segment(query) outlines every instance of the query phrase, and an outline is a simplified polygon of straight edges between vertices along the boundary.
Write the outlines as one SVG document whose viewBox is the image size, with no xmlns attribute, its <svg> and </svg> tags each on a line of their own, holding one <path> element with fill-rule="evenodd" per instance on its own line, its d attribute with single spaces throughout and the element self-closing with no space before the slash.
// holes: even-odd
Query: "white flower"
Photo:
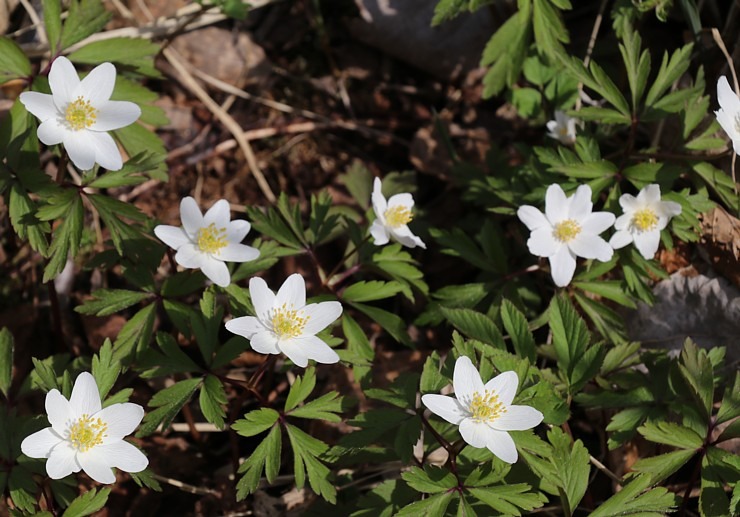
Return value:
<svg viewBox="0 0 740 517">
<path fill-rule="evenodd" d="M 306 305 L 306 296 L 305 281 L 300 274 L 295 273 L 288 277 L 276 294 L 271 291 L 263 279 L 255 277 L 250 280 L 249 289 L 256 316 L 250 316 L 235 318 L 224 324 L 229 331 L 247 338 L 255 351 L 264 354 L 278 354 L 282 352 L 298 366 L 306 367 L 310 358 L 319 363 L 332 364 L 339 361 L 339 357 L 333 349 L 315 335 L 339 317 L 342 312 L 342 305 L 336 301 L 330 301 Z"/>
<path fill-rule="evenodd" d="M 122 166 L 122 157 L 114 139 L 106 132 L 130 125 L 140 117 L 141 109 L 133 102 L 109 100 L 115 84 L 116 70 L 112 63 L 103 63 L 92 70 L 84 79 L 80 80 L 72 63 L 66 57 L 59 57 L 54 60 L 48 78 L 52 95 L 35 92 L 21 92 L 20 99 L 28 111 L 41 120 L 37 133 L 40 141 L 47 145 L 63 143 L 69 157 L 76 167 L 82 170 L 90 170 L 96 162 L 107 170 L 119 170 Z"/>
<path fill-rule="evenodd" d="M 546 126 L 549 132 L 547 136 L 559 140 L 562 144 L 571 145 L 576 141 L 576 125 L 578 120 L 570 117 L 562 111 L 558 110 L 555 113 L 555 119 L 547 122 Z"/>
<path fill-rule="evenodd" d="M 735 153 L 740 154 L 740 99 L 730 86 L 726 77 L 722 76 L 718 81 L 717 86 L 717 97 L 720 109 L 715 112 L 718 122 L 731 139 Z"/>
<path fill-rule="evenodd" d="M 613 248 L 598 235 L 614 224 L 615 216 L 607 212 L 592 212 L 591 189 L 588 185 L 580 185 L 574 195 L 566 198 L 562 189 L 557 183 L 549 186 L 546 195 L 545 214 L 533 206 L 526 205 L 519 208 L 517 215 L 532 233 L 527 243 L 530 253 L 537 256 L 549 258 L 552 277 L 557 286 L 564 287 L 570 283 L 576 267 L 576 256 L 603 261 L 609 261 L 613 254 Z"/>
<path fill-rule="evenodd" d="M 515 463 L 518 458 L 517 449 L 508 431 L 531 429 L 541 423 L 543 416 L 541 412 L 531 407 L 511 404 L 516 394 L 519 380 L 517 374 L 513 371 L 504 372 L 490 380 L 484 385 L 480 375 L 468 357 L 462 356 L 456 360 L 453 376 L 454 398 L 442 395 L 428 394 L 422 396 L 422 403 L 434 413 L 450 423 L 457 425 L 464 441 L 475 448 L 488 448 L 493 454 L 509 464 Z"/>
<path fill-rule="evenodd" d="M 226 288 L 230 283 L 230 274 L 225 262 L 244 262 L 256 259 L 260 252 L 255 248 L 241 243 L 252 226 L 245 220 L 230 220 L 230 206 L 227 200 L 218 200 L 203 216 L 192 196 L 181 199 L 180 211 L 182 227 L 160 225 L 154 228 L 155 235 L 166 244 L 177 251 L 174 261 L 186 268 L 199 268 L 213 283 Z"/>
<path fill-rule="evenodd" d="M 132 403 L 116 403 L 101 410 L 101 400 L 95 380 L 90 373 L 84 372 L 77 377 L 69 401 L 56 388 L 47 393 L 45 405 L 50 426 L 25 438 L 21 444 L 22 453 L 32 458 L 47 458 L 46 470 L 50 478 L 59 479 L 82 470 L 97 482 L 111 484 L 116 480 L 112 467 L 128 472 L 141 472 L 148 466 L 148 459 L 138 448 L 122 439 L 134 431 L 144 417 L 144 410 L 140 405 Z"/>
<path fill-rule="evenodd" d="M 672 217 L 681 214 L 681 207 L 678 203 L 667 201 L 661 201 L 660 187 L 656 184 L 651 184 L 642 189 L 636 198 L 629 194 L 625 194 L 620 197 L 619 202 L 624 212 L 616 221 L 614 225 L 617 231 L 611 238 L 609 243 L 615 249 L 621 248 L 634 241 L 635 245 L 644 258 L 649 260 L 653 258 L 659 246 L 661 230 L 665 228 Z"/>
<path fill-rule="evenodd" d="M 411 232 L 407 225 L 413 218 L 412 212 L 414 204 L 412 194 L 404 193 L 393 195 L 386 201 L 381 190 L 382 185 L 380 179 L 375 177 L 372 195 L 372 203 L 376 218 L 370 228 L 370 232 L 374 239 L 374 245 L 385 245 L 392 238 L 403 245 L 412 248 L 418 246 L 426 249 L 425 243 Z"/>
</svg>

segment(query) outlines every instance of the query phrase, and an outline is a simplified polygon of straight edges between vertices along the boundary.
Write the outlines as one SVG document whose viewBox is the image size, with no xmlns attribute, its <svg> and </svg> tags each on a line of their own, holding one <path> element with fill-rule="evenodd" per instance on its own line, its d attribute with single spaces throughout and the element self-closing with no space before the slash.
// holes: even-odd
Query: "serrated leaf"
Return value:
<svg viewBox="0 0 740 517">
<path fill-rule="evenodd" d="M 447 492 L 436 494 L 423 500 L 417 501 L 401 509 L 394 517 L 416 517 L 422 515 L 426 517 L 443 517 L 449 504 L 455 493 L 454 491 L 447 491 Z"/>
<path fill-rule="evenodd" d="M 118 289 L 98 289 L 92 293 L 93 298 L 86 301 L 81 305 L 75 307 L 75 311 L 82 314 L 101 316 L 107 316 L 119 312 L 152 296 L 151 293 Z"/>
<path fill-rule="evenodd" d="M 93 488 L 75 499 L 65 511 L 62 517 L 84 517 L 92 514 L 102 509 L 105 505 L 108 499 L 110 492 L 110 488 L 102 488 L 98 490 Z"/>
<path fill-rule="evenodd" d="M 571 438 L 558 428 L 554 428 L 548 432 L 548 438 L 553 447 L 553 453 L 550 460 L 555 468 L 556 476 L 555 482 L 560 487 L 561 499 L 566 498 L 563 502 L 570 509 L 575 510 L 586 492 L 590 467 L 589 454 L 580 439 L 571 443 Z"/>
<path fill-rule="evenodd" d="M 248 495 L 253 492 L 258 488 L 263 469 L 269 482 L 273 482 L 279 469 L 280 459 L 280 452 L 282 443 L 281 430 L 280 426 L 275 426 L 268 435 L 259 445 L 239 468 L 239 473 L 244 474 L 237 484 L 237 501 L 241 501 Z"/>
<path fill-rule="evenodd" d="M 678 450 L 672 452 L 638 460 L 632 467 L 633 471 L 650 476 L 651 480 L 651 484 L 657 484 L 670 476 L 683 466 L 688 463 L 690 459 L 696 455 L 696 450 Z"/>
<path fill-rule="evenodd" d="M 231 428 L 242 436 L 247 437 L 254 436 L 268 429 L 273 426 L 280 416 L 278 412 L 270 408 L 262 408 L 245 414 L 244 419 L 238 420 L 232 424 Z"/>
<path fill-rule="evenodd" d="M 313 491 L 332 504 L 336 503 L 336 489 L 329 479 L 330 470 L 317 458 L 328 450 L 328 446 L 322 442 L 312 437 L 289 423 L 286 428 L 294 456 L 294 472 L 296 479 L 296 487 L 301 488 L 304 484 L 307 473 L 310 486 Z"/>
<path fill-rule="evenodd" d="M 553 345 L 557 355 L 559 367 L 566 371 L 569 378 L 578 359 L 583 355 L 590 340 L 590 335 L 584 321 L 580 317 L 567 298 L 560 296 L 554 296 L 548 310 L 550 327 L 553 335 Z"/>
<path fill-rule="evenodd" d="M 136 436 L 140 437 L 148 435 L 154 432 L 160 424 L 166 429 L 180 410 L 189 400 L 201 383 L 202 378 L 193 378 L 177 382 L 177 383 L 156 393 L 149 402 L 148 406 L 156 409 L 146 414 Z"/>
<path fill-rule="evenodd" d="M 31 74 L 31 67 L 28 59 L 22 50 L 15 42 L 4 36 L 0 36 L 0 85 L 13 79 L 29 77 Z"/>
<path fill-rule="evenodd" d="M 509 300 L 503 299 L 501 306 L 501 317 L 504 327 L 511 338 L 514 349 L 519 356 L 527 359 L 534 364 L 536 359 L 536 348 L 534 338 L 524 314 L 520 311 Z"/>
<path fill-rule="evenodd" d="M 651 485 L 649 475 L 641 475 L 635 477 L 618 492 L 599 506 L 589 517 L 637 516 L 644 517 L 661 517 L 671 512 L 676 502 L 676 495 L 661 487 L 648 490 Z"/>
<path fill-rule="evenodd" d="M 114 358 L 118 361 L 128 361 L 134 358 L 132 356 L 144 349 L 149 343 L 152 337 L 152 332 L 156 315 L 156 304 L 151 304 L 146 306 L 136 313 L 120 330 L 114 344 Z"/>
<path fill-rule="evenodd" d="M 352 303 L 351 305 L 358 310 L 371 318 L 387 331 L 395 340 L 409 347 L 413 346 L 408 334 L 406 323 L 397 315 L 376 307 L 360 303 Z"/>
<path fill-rule="evenodd" d="M 107 11 L 100 0 L 73 0 L 70 2 L 68 15 L 62 29 L 60 41 L 60 48 L 65 49 L 102 29 L 113 14 Z"/>
<path fill-rule="evenodd" d="M 62 27 L 61 6 L 61 0 L 42 0 L 43 17 L 46 33 L 50 48 L 51 55 L 56 55 L 60 41 Z"/>
<path fill-rule="evenodd" d="M 286 412 L 290 411 L 307 398 L 313 390 L 316 384 L 315 367 L 309 367 L 305 372 L 303 377 L 297 376 L 286 399 L 285 406 L 284 408 Z"/>
<path fill-rule="evenodd" d="M 341 422 L 341 418 L 337 413 L 342 412 L 343 397 L 336 392 L 330 392 L 320 397 L 290 411 L 288 414 L 294 417 L 310 419 L 319 419 L 337 423 Z"/>
<path fill-rule="evenodd" d="M 223 385 L 219 379 L 213 375 L 206 375 L 202 384 L 199 399 L 200 407 L 203 414 L 207 421 L 213 424 L 219 429 L 223 429 L 225 424 L 226 411 L 224 407 L 228 400 Z"/>
<path fill-rule="evenodd" d="M 71 62 L 92 65 L 97 65 L 104 62 L 113 62 L 124 68 L 139 74 L 157 78 L 161 77 L 161 73 L 154 67 L 154 58 L 160 50 L 160 46 L 152 41 L 141 38 L 134 38 L 123 37 L 108 39 L 92 42 L 68 55 Z"/>
<path fill-rule="evenodd" d="M 411 469 L 402 473 L 401 477 L 411 487 L 420 492 L 434 494 L 444 492 L 457 486 L 457 479 L 454 474 L 445 468 L 441 468 L 430 466 L 425 466 L 425 468 L 411 467 Z"/>
<path fill-rule="evenodd" d="M 101 399 L 104 400 L 117 380 L 121 370 L 121 364 L 113 359 L 113 348 L 110 339 L 106 338 L 104 343 L 96 355 L 93 356 L 92 363 L 92 374 L 96 381 Z"/>
<path fill-rule="evenodd" d="M 349 286 L 343 291 L 342 298 L 349 302 L 364 302 L 388 298 L 398 293 L 403 289 L 402 285 L 394 281 L 387 282 L 374 280 L 375 281 L 361 281 Z"/>
<path fill-rule="evenodd" d="M 494 322 L 487 316 L 471 309 L 463 308 L 451 308 L 440 306 L 440 310 L 447 320 L 451 323 L 464 334 L 471 338 L 484 342 L 502 350 L 506 349 L 502 334 Z"/>
<path fill-rule="evenodd" d="M 547 500 L 545 496 L 537 492 L 532 492 L 532 487 L 524 483 L 516 483 L 518 484 L 501 485 L 482 488 L 466 488 L 472 495 L 487 505 L 499 512 L 505 515 L 513 515 L 517 516 L 522 514 L 522 510 L 529 511 L 542 506 Z"/>
<path fill-rule="evenodd" d="M 673 446 L 678 448 L 695 450 L 701 447 L 704 440 L 693 430 L 675 423 L 662 421 L 648 422 L 638 428 L 638 432 L 648 440 L 655 442 Z"/>
<path fill-rule="evenodd" d="M 3 327 L 0 331 L 0 391 L 8 399 L 12 378 L 14 340 L 13 336 L 7 328 Z"/>
</svg>

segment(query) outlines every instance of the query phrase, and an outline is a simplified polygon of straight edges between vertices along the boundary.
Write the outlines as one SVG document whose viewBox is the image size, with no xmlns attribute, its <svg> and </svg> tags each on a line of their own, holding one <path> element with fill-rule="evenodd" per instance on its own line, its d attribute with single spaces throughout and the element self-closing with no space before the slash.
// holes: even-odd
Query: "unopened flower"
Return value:
<svg viewBox="0 0 740 517">
<path fill-rule="evenodd" d="M 544 214 L 535 207 L 526 205 L 519 208 L 517 214 L 519 218 L 532 232 L 527 242 L 531 254 L 549 259 L 553 281 L 560 287 L 568 285 L 573 277 L 576 265 L 576 256 L 603 261 L 609 261 L 613 254 L 613 248 L 598 235 L 614 224 L 615 216 L 607 212 L 592 212 L 591 189 L 588 185 L 580 185 L 573 196 L 566 197 L 561 187 L 557 184 L 551 184 L 547 190 Z"/>
<path fill-rule="evenodd" d="M 56 388 L 47 393 L 45 405 L 50 426 L 28 436 L 21 443 L 21 452 L 32 458 L 47 458 L 46 470 L 50 478 L 59 479 L 82 470 L 98 483 L 115 483 L 116 477 L 111 469 L 115 467 L 123 471 L 135 473 L 143 471 L 148 466 L 148 459 L 138 448 L 122 439 L 134 431 L 144 417 L 144 410 L 140 405 L 132 403 L 117 403 L 102 409 L 97 385 L 91 373 L 83 372 L 77 377 L 69 401 Z"/>
<path fill-rule="evenodd" d="M 719 123 L 732 141 L 735 153 L 740 154 L 740 99 L 730 86 L 726 77 L 722 76 L 718 81 L 717 86 L 717 97 L 720 108 L 715 114 Z"/>
<path fill-rule="evenodd" d="M 226 288 L 230 283 L 230 274 L 225 262 L 244 262 L 256 259 L 259 255 L 258 249 L 241 243 L 252 226 L 245 220 L 230 220 L 230 207 L 228 201 L 222 199 L 218 201 L 203 215 L 192 197 L 182 198 L 180 212 L 182 227 L 160 225 L 154 228 L 155 235 L 166 244 L 177 251 L 174 261 L 186 268 L 199 268 L 213 283 Z"/>
<path fill-rule="evenodd" d="M 660 232 L 665 228 L 672 217 L 681 214 L 681 204 L 669 201 L 661 201 L 660 187 L 656 184 L 651 184 L 642 189 L 636 197 L 626 193 L 620 197 L 619 202 L 625 214 L 617 218 L 614 226 L 617 231 L 611 238 L 609 243 L 615 249 L 619 249 L 633 242 L 644 258 L 649 260 L 653 258 L 659 246 L 660 238 Z"/>
<path fill-rule="evenodd" d="M 504 372 L 490 380 L 484 386 L 480 374 L 467 356 L 461 356 L 456 361 L 453 376 L 454 397 L 432 394 L 422 395 L 422 402 L 428 409 L 448 422 L 459 426 L 460 433 L 465 442 L 476 448 L 487 448 L 496 456 L 507 463 L 512 464 L 518 460 L 518 454 L 514 442 L 508 431 L 531 429 L 542 422 L 543 416 L 541 412 L 529 406 L 511 404 L 517 391 L 519 379 L 514 371 Z"/>
<path fill-rule="evenodd" d="M 418 237 L 414 235 L 408 227 L 408 223 L 413 219 L 414 200 L 410 193 L 404 193 L 393 195 L 387 201 L 381 191 L 382 184 L 380 178 L 375 178 L 372 196 L 372 203 L 376 218 L 370 228 L 370 232 L 374 239 L 374 245 L 386 245 L 391 238 L 409 248 L 419 247 L 426 248 L 425 243 Z"/>
<path fill-rule="evenodd" d="M 114 139 L 107 132 L 125 127 L 136 121 L 141 116 L 141 109 L 133 102 L 110 100 L 116 80 L 116 69 L 112 63 L 103 63 L 92 70 L 84 79 L 80 80 L 74 67 L 68 59 L 60 56 L 54 60 L 48 76 L 51 95 L 35 92 L 21 92 L 20 99 L 26 109 L 42 121 L 37 132 L 39 140 L 48 146 L 63 143 L 69 157 L 76 167 L 82 170 L 90 170 L 96 162 L 107 170 L 119 170 L 122 166 L 122 157 Z"/>
<path fill-rule="evenodd" d="M 550 137 L 559 140 L 562 144 L 571 145 L 576 141 L 576 125 L 578 121 L 577 119 L 570 117 L 563 111 L 557 110 L 555 113 L 555 119 L 547 122 L 546 126 Z"/>
<path fill-rule="evenodd" d="M 330 364 L 340 361 L 337 353 L 316 335 L 341 315 L 342 307 L 338 301 L 330 301 L 306 305 L 306 294 L 305 281 L 300 274 L 295 273 L 288 277 L 276 294 L 271 291 L 263 279 L 255 277 L 250 280 L 249 290 L 256 316 L 248 316 L 231 319 L 225 326 L 228 330 L 249 340 L 252 347 L 256 352 L 267 354 L 278 354 L 282 352 L 298 366 L 306 367 L 310 358 L 319 363 Z"/>
</svg>

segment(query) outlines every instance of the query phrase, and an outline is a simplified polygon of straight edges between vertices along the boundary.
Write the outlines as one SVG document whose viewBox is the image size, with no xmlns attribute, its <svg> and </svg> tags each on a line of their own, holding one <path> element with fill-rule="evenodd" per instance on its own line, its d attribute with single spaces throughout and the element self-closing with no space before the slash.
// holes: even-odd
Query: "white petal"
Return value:
<svg viewBox="0 0 740 517">
<path fill-rule="evenodd" d="M 569 203 L 560 185 L 556 184 L 553 184 L 548 187 L 546 194 L 545 212 L 548 219 L 553 225 L 568 217 L 568 211 Z"/>
<path fill-rule="evenodd" d="M 109 100 L 115 85 L 116 75 L 116 71 L 115 67 L 112 63 L 106 62 L 95 67 L 85 78 L 81 80 L 75 96 L 79 95 L 90 101 L 93 106 L 97 107 L 101 106 L 104 102 Z"/>
<path fill-rule="evenodd" d="M 557 138 L 557 133 L 556 131 L 558 127 L 558 123 L 557 120 L 551 120 L 546 123 L 546 127 L 549 132 L 548 136 L 550 136 L 554 138 Z"/>
<path fill-rule="evenodd" d="M 64 439 L 51 428 L 53 427 L 48 427 L 32 434 L 26 437 L 21 443 L 21 451 L 27 456 L 31 458 L 48 458 L 53 448 Z"/>
<path fill-rule="evenodd" d="M 329 345 L 319 338 L 315 336 L 304 336 L 290 341 L 290 343 L 281 346 L 284 352 L 286 347 L 291 347 L 300 348 L 306 355 L 310 359 L 322 364 L 336 364 L 339 360 L 339 356 Z"/>
<path fill-rule="evenodd" d="M 635 246 L 644 258 L 648 260 L 652 259 L 655 255 L 659 247 L 660 241 L 660 233 L 657 229 L 652 231 L 644 232 L 637 232 L 633 235 Z"/>
<path fill-rule="evenodd" d="M 615 215 L 608 212 L 595 212 L 588 215 L 580 221 L 582 232 L 597 235 L 603 232 L 614 224 L 615 220 Z"/>
<path fill-rule="evenodd" d="M 598 236 L 581 233 L 572 241 L 568 243 L 568 246 L 575 255 L 589 259 L 597 259 L 603 262 L 610 260 L 613 254 L 613 249 L 605 240 Z"/>
<path fill-rule="evenodd" d="M 62 441 L 52 449 L 46 464 L 46 471 L 50 478 L 55 479 L 60 479 L 74 472 L 79 472 L 80 466 L 76 458 L 77 452 L 67 441 Z"/>
<path fill-rule="evenodd" d="M 233 242 L 230 242 L 217 253 L 217 258 L 222 261 L 229 262 L 245 262 L 257 259 L 260 255 L 260 251 L 253 247 L 246 245 Z"/>
<path fill-rule="evenodd" d="M 121 440 L 124 437 L 132 433 L 140 423 L 144 415 L 144 410 L 142 406 L 134 403 L 118 403 L 107 407 L 98 412 L 95 417 L 101 419 L 107 426 L 105 443 Z"/>
<path fill-rule="evenodd" d="M 230 283 L 230 273 L 228 268 L 224 262 L 215 258 L 208 256 L 204 256 L 200 268 L 204 275 L 208 278 L 215 284 L 221 287 L 227 287 Z"/>
<path fill-rule="evenodd" d="M 387 244 L 389 241 L 389 232 L 379 219 L 375 219 L 372 224 L 370 228 L 370 233 L 374 239 L 374 244 L 380 246 Z"/>
<path fill-rule="evenodd" d="M 107 484 L 115 483 L 116 478 L 101 445 L 92 448 L 86 452 L 77 454 L 77 459 L 80 465 L 86 474 L 94 480 L 100 483 Z"/>
<path fill-rule="evenodd" d="M 157 237 L 168 246 L 176 250 L 185 244 L 191 242 L 183 229 L 184 228 L 166 225 L 159 225 L 154 228 L 154 232 Z"/>
<path fill-rule="evenodd" d="M 389 229 L 391 236 L 402 245 L 410 248 L 419 247 L 426 249 L 426 246 L 422 240 L 411 232 L 407 225 L 403 225 L 399 227 Z"/>
<path fill-rule="evenodd" d="M 226 329 L 233 333 L 251 340 L 256 333 L 267 330 L 258 318 L 251 316 L 245 316 L 243 317 L 234 318 L 226 323 L 225 324 Z"/>
<path fill-rule="evenodd" d="M 550 257 L 557 253 L 560 248 L 564 245 L 555 239 L 552 228 L 548 225 L 534 230 L 527 242 L 528 249 L 533 255 L 541 257 Z"/>
<path fill-rule="evenodd" d="M 670 218 L 681 214 L 682 208 L 680 204 L 675 202 L 669 201 L 663 201 L 659 203 L 659 212 L 661 212 L 663 216 L 670 219 Z"/>
<path fill-rule="evenodd" d="M 97 116 L 95 121 L 89 129 L 93 131 L 107 131 L 119 129 L 127 126 L 135 122 L 141 115 L 141 109 L 136 103 L 125 101 L 108 101 L 96 106 L 98 110 Z"/>
<path fill-rule="evenodd" d="M 507 432 L 503 431 L 492 430 L 488 435 L 487 448 L 496 456 L 505 462 L 511 464 L 515 463 L 519 457 L 513 440 Z"/>
<path fill-rule="evenodd" d="M 314 335 L 325 328 L 334 321 L 341 316 L 343 308 L 340 302 L 336 301 L 328 301 L 305 306 L 303 313 L 308 320 L 303 330 L 303 335 Z"/>
<path fill-rule="evenodd" d="M 64 135 L 63 142 L 65 148 L 68 154 L 70 159 L 77 168 L 83 171 L 91 170 L 95 164 L 96 156 L 96 152 L 95 148 L 91 143 L 88 137 L 88 132 L 84 130 L 78 131 L 66 131 Z"/>
<path fill-rule="evenodd" d="M 566 287 L 570 282 L 574 273 L 576 265 L 576 260 L 568 246 L 562 246 L 555 255 L 552 255 L 549 259 L 552 277 L 555 284 L 560 287 Z"/>
<path fill-rule="evenodd" d="M 43 122 L 49 119 L 56 119 L 60 115 L 59 111 L 54 103 L 52 95 L 29 91 L 20 94 L 19 99 L 26 109 L 28 111 Z"/>
<path fill-rule="evenodd" d="M 460 401 L 467 407 L 471 399 L 474 394 L 482 391 L 484 387 L 479 372 L 473 365 L 471 360 L 466 356 L 460 356 L 456 361 L 453 374 L 453 385 L 456 398 Z"/>
<path fill-rule="evenodd" d="M 735 116 L 731 112 L 724 110 L 720 110 L 715 112 L 717 119 L 717 121 L 733 142 L 734 145 L 740 136 L 740 133 L 736 127 L 735 120 L 736 122 Z"/>
<path fill-rule="evenodd" d="M 277 338 L 271 331 L 263 330 L 253 335 L 250 339 L 250 344 L 253 350 L 259 353 L 268 354 L 279 354 L 280 350 Z"/>
<path fill-rule="evenodd" d="M 514 405 L 508 407 L 506 412 L 489 424 L 494 429 L 503 431 L 526 430 L 535 427 L 541 423 L 543 419 L 543 414 L 536 409 L 529 406 L 518 405 Z"/>
<path fill-rule="evenodd" d="M 175 256 L 175 261 L 180 265 L 186 268 L 201 268 L 207 257 L 196 245 L 188 242 L 179 247 Z"/>
<path fill-rule="evenodd" d="M 227 227 L 227 231 L 226 235 L 228 242 L 241 243 L 246 236 L 249 232 L 251 228 L 251 224 L 247 220 L 236 219 L 238 220 L 231 221 Z"/>
<path fill-rule="evenodd" d="M 471 418 L 464 418 L 460 423 L 459 430 L 464 441 L 473 447 L 478 448 L 482 448 L 486 447 L 489 440 L 489 435 L 495 431 L 486 424 L 481 422 L 477 422 Z"/>
<path fill-rule="evenodd" d="M 513 371 L 506 371 L 488 381 L 485 385 L 485 389 L 496 393 L 500 402 L 507 406 L 511 404 L 516 394 L 518 386 L 518 375 Z"/>
<path fill-rule="evenodd" d="M 580 185 L 570 200 L 569 213 L 569 217 L 580 221 L 591 213 L 593 205 L 591 201 L 592 192 L 590 187 L 587 185 Z"/>
<path fill-rule="evenodd" d="M 410 211 L 414 205 L 414 199 L 410 193 L 400 193 L 392 196 L 388 199 L 387 203 L 388 209 L 397 206 L 402 206 L 408 208 Z"/>
<path fill-rule="evenodd" d="M 88 131 L 87 134 L 90 144 L 95 150 L 95 161 L 102 167 L 110 171 L 120 170 L 123 164 L 121 155 L 117 145 L 110 134 L 103 132 L 98 132 Z"/>
<path fill-rule="evenodd" d="M 223 198 L 212 205 L 203 217 L 203 225 L 206 226 L 213 224 L 218 228 L 228 228 L 230 221 L 230 205 L 228 201 Z"/>
<path fill-rule="evenodd" d="M 639 205 L 637 199 L 630 194 L 624 194 L 619 198 L 619 203 L 625 212 L 629 211 L 633 211 L 637 209 Z"/>
<path fill-rule="evenodd" d="M 79 415 L 73 409 L 69 401 L 56 389 L 53 389 L 47 393 L 45 401 L 45 407 L 49 422 L 58 434 L 63 436 L 69 426 Z"/>
<path fill-rule="evenodd" d="M 85 415 L 93 415 L 101 410 L 101 401 L 98 387 L 94 378 L 89 372 L 83 372 L 77 376 L 70 399 L 71 410 L 78 416 Z"/>
<path fill-rule="evenodd" d="M 727 111 L 734 115 L 740 114 L 740 100 L 729 84 L 728 80 L 724 75 L 718 80 L 717 87 L 717 96 L 718 102 L 722 109 Z"/>
<path fill-rule="evenodd" d="M 376 177 L 374 181 L 374 186 L 371 198 L 373 207 L 376 217 L 380 219 L 381 223 L 385 223 L 384 214 L 387 208 L 387 203 L 385 198 L 382 193 L 382 184 L 380 178 Z"/>
<path fill-rule="evenodd" d="M 249 287 L 250 296 L 255 310 L 256 315 L 260 320 L 265 321 L 268 319 L 267 315 L 273 308 L 275 304 L 275 295 L 268 287 L 265 281 L 259 277 L 250 278 Z"/>
<path fill-rule="evenodd" d="M 308 360 L 309 358 L 306 349 L 300 346 L 297 346 L 296 340 L 278 341 L 278 348 L 294 363 L 298 366 L 305 368 L 308 364 Z"/>
<path fill-rule="evenodd" d="M 517 212 L 517 216 L 530 231 L 533 231 L 541 227 L 550 227 L 548 220 L 542 212 L 533 206 L 525 205 L 519 208 Z"/>
<path fill-rule="evenodd" d="M 456 398 L 448 396 L 433 394 L 426 394 L 421 397 L 422 403 L 433 413 L 447 421 L 456 425 L 460 425 L 461 421 L 469 415 L 463 406 Z"/>
<path fill-rule="evenodd" d="M 288 277 L 278 291 L 274 302 L 276 307 L 279 307 L 285 304 L 289 307 L 296 309 L 304 307 L 306 302 L 306 291 L 304 278 L 299 273 L 294 273 Z"/>
<path fill-rule="evenodd" d="M 631 243 L 633 240 L 632 234 L 628 231 L 624 230 L 619 230 L 612 236 L 609 242 L 610 246 L 614 249 L 619 249 L 624 247 Z"/>
<path fill-rule="evenodd" d="M 652 205 L 659 202 L 661 197 L 659 185 L 655 184 L 650 184 L 643 188 L 639 194 L 638 199 L 642 196 L 646 204 Z"/>
<path fill-rule="evenodd" d="M 73 95 L 80 83 L 79 77 L 73 65 L 66 57 L 60 56 L 53 61 L 48 77 L 50 87 L 55 105 L 61 112 L 65 111 L 68 103 L 74 99 Z"/>
<path fill-rule="evenodd" d="M 107 465 L 117 468 L 125 472 L 134 473 L 143 471 L 148 466 L 148 459 L 139 449 L 129 442 L 121 440 L 112 443 L 99 446 L 94 449 L 96 454 L 104 458 Z"/>
<path fill-rule="evenodd" d="M 54 118 L 50 118 L 42 122 L 39 126 L 37 131 L 37 135 L 40 141 L 46 145 L 55 145 L 63 142 L 66 132 L 66 128 L 59 123 L 58 119 Z"/>
<path fill-rule="evenodd" d="M 198 232 L 204 225 L 203 216 L 194 198 L 188 196 L 182 199 L 180 205 L 180 217 L 184 228 L 187 234 L 193 239 L 195 238 Z"/>
</svg>

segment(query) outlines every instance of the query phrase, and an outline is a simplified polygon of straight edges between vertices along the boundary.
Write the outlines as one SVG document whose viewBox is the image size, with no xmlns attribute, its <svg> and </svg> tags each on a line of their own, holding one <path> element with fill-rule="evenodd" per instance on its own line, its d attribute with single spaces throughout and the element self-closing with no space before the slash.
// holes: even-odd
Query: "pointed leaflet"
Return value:
<svg viewBox="0 0 740 517">
<path fill-rule="evenodd" d="M 536 357 L 535 341 L 531 331 L 529 329 L 528 323 L 524 315 L 517 309 L 515 305 L 508 300 L 504 299 L 501 306 L 501 316 L 503 324 L 512 341 L 514 349 L 519 356 L 527 359 L 534 364 Z"/>
<path fill-rule="evenodd" d="M 8 329 L 4 327 L 0 332 L 0 390 L 7 399 L 10 387 L 12 378 L 13 356 L 14 340 L 12 335 Z"/>
</svg>

